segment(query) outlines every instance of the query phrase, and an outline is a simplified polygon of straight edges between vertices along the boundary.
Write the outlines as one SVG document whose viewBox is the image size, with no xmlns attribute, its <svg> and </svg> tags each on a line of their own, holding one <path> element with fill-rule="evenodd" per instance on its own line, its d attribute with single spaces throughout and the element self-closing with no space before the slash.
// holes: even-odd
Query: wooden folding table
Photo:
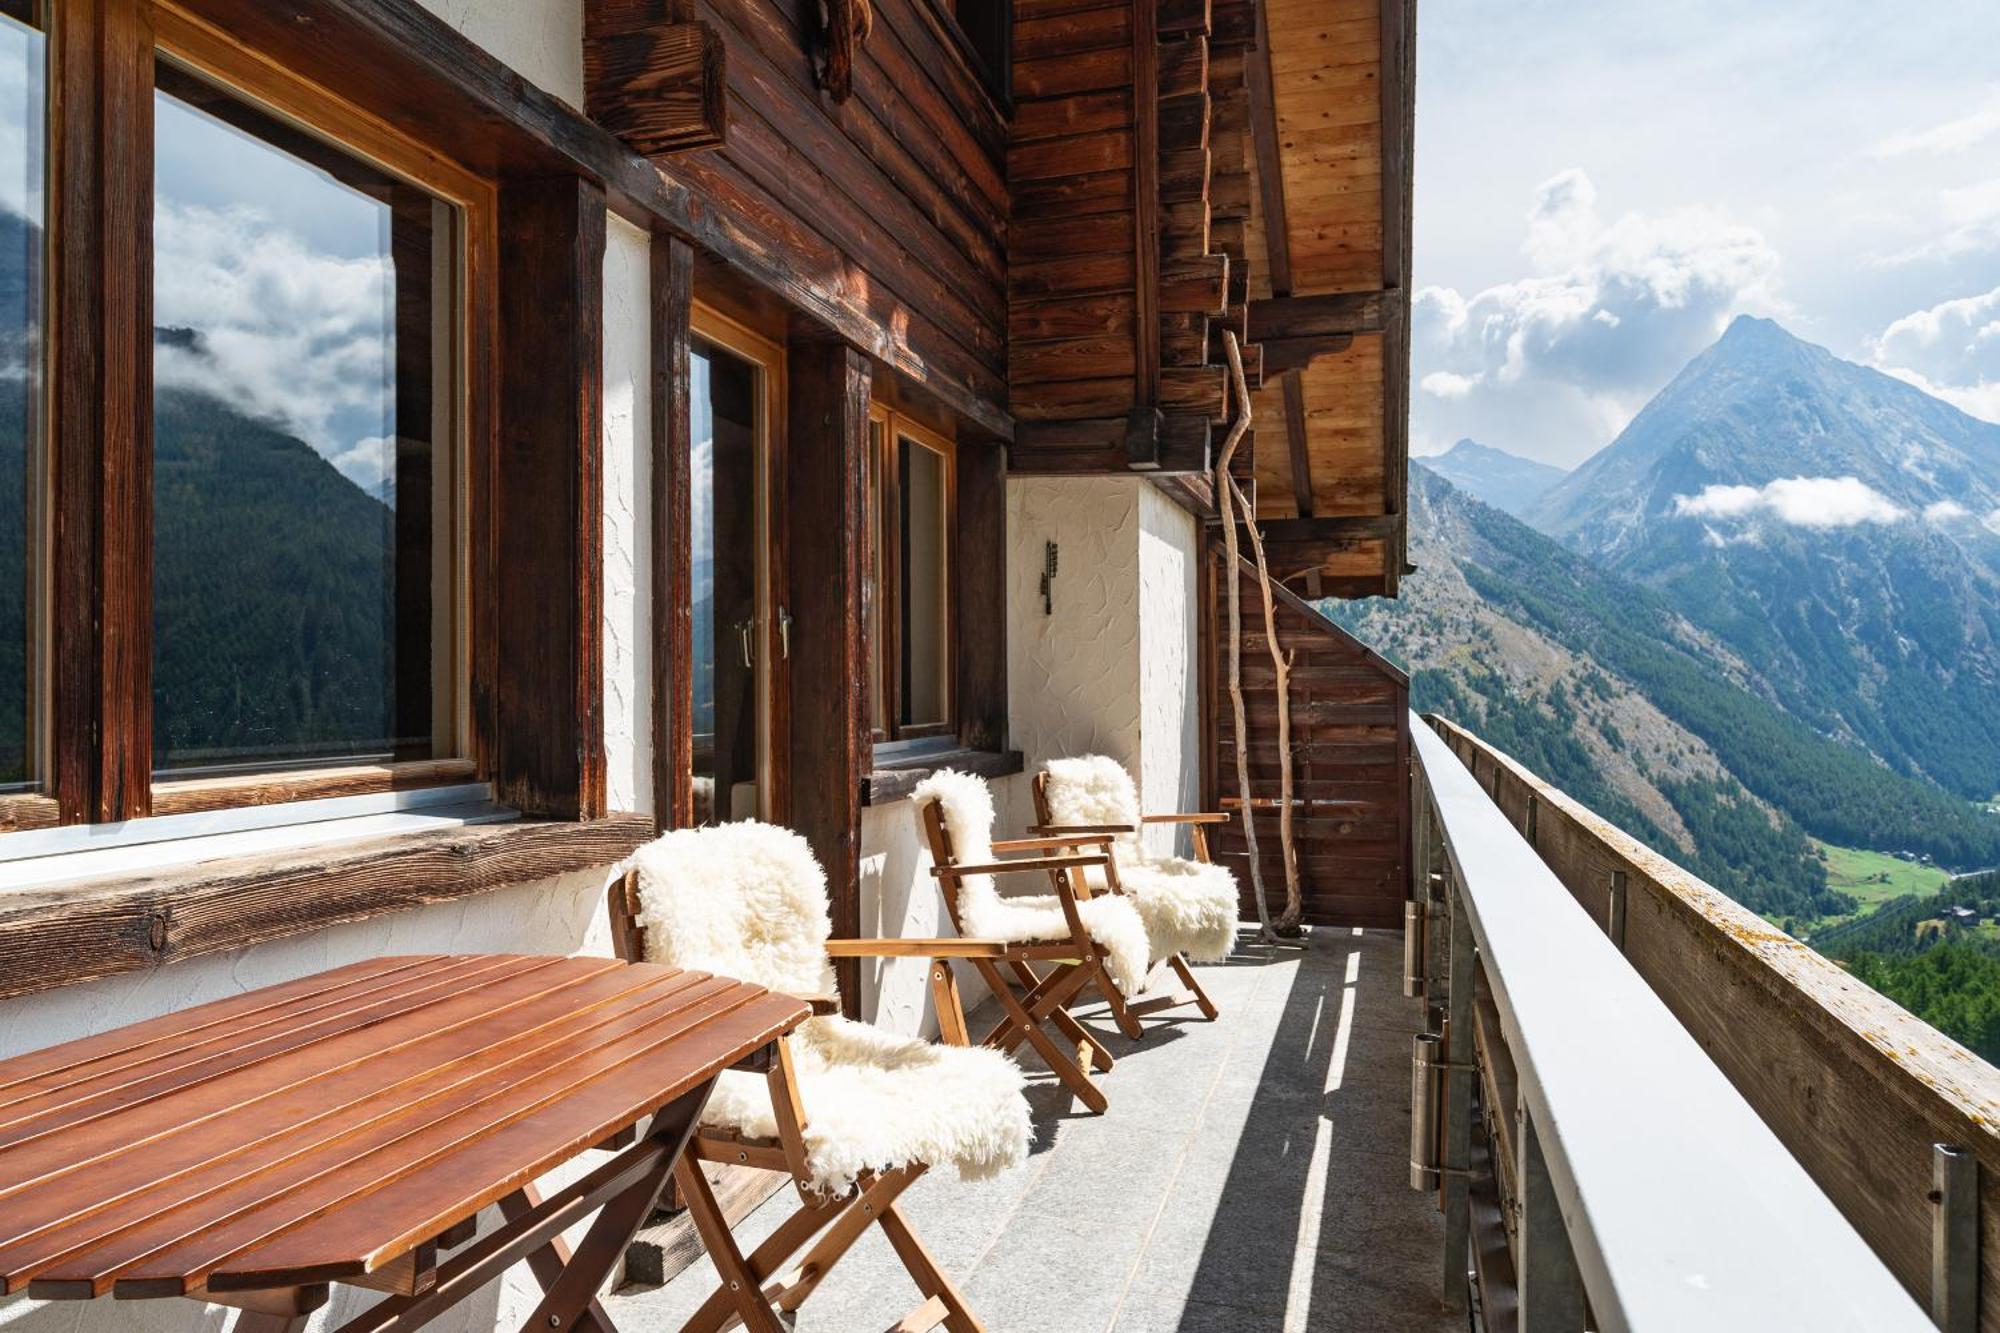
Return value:
<svg viewBox="0 0 2000 1333">
<path fill-rule="evenodd" d="M 609 959 L 472 954 L 375 959 L 0 1062 L 0 1290 L 51 1299 L 185 1297 L 243 1308 L 245 1333 L 294 1330 L 337 1281 L 391 1293 L 339 1333 L 401 1333 L 427 1322 L 525 1258 L 545 1294 L 527 1328 L 612 1333 L 595 1295 L 655 1203 L 722 1069 L 767 1067 L 776 1039 L 809 1016 L 805 1003 L 724 977 Z M 546 1199 L 535 1193 L 536 1178 L 595 1146 L 616 1154 Z M 572 1255 L 561 1234 L 596 1211 L 598 1217 Z M 476 1214 L 498 1204 L 503 1223 L 474 1239 Z"/>
</svg>

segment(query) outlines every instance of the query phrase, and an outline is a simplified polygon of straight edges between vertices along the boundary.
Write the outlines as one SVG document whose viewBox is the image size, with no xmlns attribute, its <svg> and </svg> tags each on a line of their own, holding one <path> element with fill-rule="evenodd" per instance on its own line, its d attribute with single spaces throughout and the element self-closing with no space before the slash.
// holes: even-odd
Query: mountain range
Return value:
<svg viewBox="0 0 2000 1333">
<path fill-rule="evenodd" d="M 1999 543 L 1984 521 L 2000 503 L 2000 431 L 1878 372 L 1843 361 L 1765 321 L 1740 319 L 1666 387 L 1607 448 L 1523 506 L 1524 523 L 1416 461 L 1409 492 L 1412 574 L 1399 600 L 1325 604 L 1331 614 L 1411 669 L 1414 706 L 1455 716 L 1635 834 L 1767 915 L 1808 919 L 1840 909 L 1812 840 L 1930 857 L 1959 871 L 2000 864 L 2000 821 L 1968 798 L 1991 798 L 2000 767 Z M 1486 487 L 1498 469 L 1482 448 L 1466 488 Z"/>
<path fill-rule="evenodd" d="M 1478 499 L 1516 517 L 1525 517 L 1537 502 L 1568 475 L 1562 469 L 1462 438 L 1446 453 L 1419 459 L 1420 464 Z"/>
</svg>

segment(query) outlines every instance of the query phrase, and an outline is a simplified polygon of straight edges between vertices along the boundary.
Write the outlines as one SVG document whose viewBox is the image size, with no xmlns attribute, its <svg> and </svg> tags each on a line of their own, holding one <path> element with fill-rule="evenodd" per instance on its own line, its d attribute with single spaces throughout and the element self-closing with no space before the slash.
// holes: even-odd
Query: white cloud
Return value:
<svg viewBox="0 0 2000 1333">
<path fill-rule="evenodd" d="M 1675 513 L 1689 516 L 1722 519 L 1742 519 L 1765 513 L 1783 523 L 1819 530 L 1847 528 L 1866 523 L 1893 523 L 1908 517 L 1908 512 L 1855 477 L 1796 477 L 1775 480 L 1760 487 L 1741 485 L 1710 485 L 1697 495 L 1675 496 Z"/>
<path fill-rule="evenodd" d="M 1959 153 L 1978 146 L 2000 133 L 2000 89 L 1989 93 L 1983 104 L 1971 112 L 1918 130 L 1906 131 L 1885 137 L 1870 150 L 1872 157 L 1887 158 L 1916 155 L 1943 156 Z"/>
<path fill-rule="evenodd" d="M 207 392 L 251 415 L 280 422 L 365 489 L 373 489 L 384 477 L 380 439 L 393 428 L 393 269 L 387 256 L 344 258 L 316 251 L 254 208 L 211 209 L 161 198 L 155 211 L 155 321 L 162 327 L 195 329 L 200 348 L 162 345 L 155 365 L 160 383 Z"/>
<path fill-rule="evenodd" d="M 1419 291 L 1413 310 L 1413 356 L 1423 395 L 1413 412 L 1413 432 L 1420 445 L 1435 448 L 1465 435 L 1551 462 L 1572 463 L 1608 442 L 1667 380 L 1717 336 L 1732 315 L 1747 310 L 1776 311 L 1777 254 L 1758 230 L 1708 209 L 1681 209 L 1658 215 L 1626 214 L 1608 221 L 1599 210 L 1597 189 L 1585 171 L 1570 168 L 1538 187 L 1521 246 L 1529 274 L 1471 294 L 1436 285 Z"/>
<path fill-rule="evenodd" d="M 1926 506 L 1923 513 L 1925 519 L 1933 523 L 1955 522 L 1970 517 L 1970 511 L 1959 502 L 1947 499 L 1938 501 Z"/>
<path fill-rule="evenodd" d="M 1447 371 L 1435 371 L 1423 376 L 1420 386 L 1423 391 L 1441 399 L 1456 399 L 1465 397 L 1480 383 L 1479 377 L 1462 375 Z"/>
<path fill-rule="evenodd" d="M 2000 423 L 2000 286 L 1985 293 L 1949 300 L 1894 320 L 1867 345 L 1872 365 L 1989 422 Z"/>
</svg>

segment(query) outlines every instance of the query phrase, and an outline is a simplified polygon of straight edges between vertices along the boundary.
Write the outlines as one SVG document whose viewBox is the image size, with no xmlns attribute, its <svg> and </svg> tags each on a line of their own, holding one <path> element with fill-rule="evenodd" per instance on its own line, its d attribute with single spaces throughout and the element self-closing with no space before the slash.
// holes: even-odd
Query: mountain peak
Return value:
<svg viewBox="0 0 2000 1333">
<path fill-rule="evenodd" d="M 1447 453 L 1416 459 L 1424 467 L 1485 502 L 1518 516 L 1566 474 L 1560 469 L 1463 437 Z"/>
</svg>

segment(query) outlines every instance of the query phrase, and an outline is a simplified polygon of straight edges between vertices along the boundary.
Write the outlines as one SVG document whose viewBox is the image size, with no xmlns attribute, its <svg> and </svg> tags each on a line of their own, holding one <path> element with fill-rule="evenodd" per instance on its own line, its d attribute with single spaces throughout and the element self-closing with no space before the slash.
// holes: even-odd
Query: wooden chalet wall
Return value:
<svg viewBox="0 0 2000 1333">
<path fill-rule="evenodd" d="M 642 8 L 658 23 L 687 19 L 705 25 L 722 58 L 727 118 L 720 147 L 655 157 L 670 183 L 688 195 L 691 238 L 701 250 L 792 305 L 799 315 L 847 339 L 911 378 L 950 409 L 992 436 L 1007 437 L 1005 267 L 1008 204 L 1003 116 L 926 0 L 874 0 L 873 33 L 858 46 L 849 100 L 837 103 L 818 86 L 818 0 L 593 0 L 587 8 L 597 37 L 626 25 L 625 11 Z M 596 86 L 592 114 L 608 115 L 621 101 L 616 92 Z M 637 81 L 623 101 L 643 103 L 651 94 Z"/>
<path fill-rule="evenodd" d="M 1279 589 L 1277 609 L 1281 649 L 1294 653 L 1290 691 L 1298 849 L 1305 922 L 1318 925 L 1400 927 L 1408 889 L 1409 803 L 1408 681 L 1403 673 L 1297 597 Z M 1228 682 L 1226 566 L 1218 548 L 1209 559 L 1204 584 L 1207 663 L 1204 685 L 1206 809 L 1237 795 L 1235 738 Z M 1254 568 L 1240 565 L 1243 617 L 1242 668 L 1253 791 L 1258 799 L 1274 800 L 1279 787 L 1275 682 Z M 1257 829 L 1266 896 L 1274 919 L 1283 907 L 1285 891 L 1276 809 L 1258 810 Z M 1238 875 L 1245 920 L 1255 916 L 1245 842 L 1239 823 L 1222 826 L 1214 843 L 1218 857 Z"/>
<path fill-rule="evenodd" d="M 1006 158 L 1014 210 L 1008 245 L 1009 383 L 1017 429 L 1011 463 L 1016 472 L 1205 472 L 1211 435 L 1232 410 L 1218 329 L 1248 333 L 1246 223 L 1250 209 L 1245 51 L 1257 30 L 1253 0 L 1017 0 L 1012 55 L 1016 106 Z M 1246 348 L 1246 361 L 1255 383 L 1260 359 Z"/>
</svg>

